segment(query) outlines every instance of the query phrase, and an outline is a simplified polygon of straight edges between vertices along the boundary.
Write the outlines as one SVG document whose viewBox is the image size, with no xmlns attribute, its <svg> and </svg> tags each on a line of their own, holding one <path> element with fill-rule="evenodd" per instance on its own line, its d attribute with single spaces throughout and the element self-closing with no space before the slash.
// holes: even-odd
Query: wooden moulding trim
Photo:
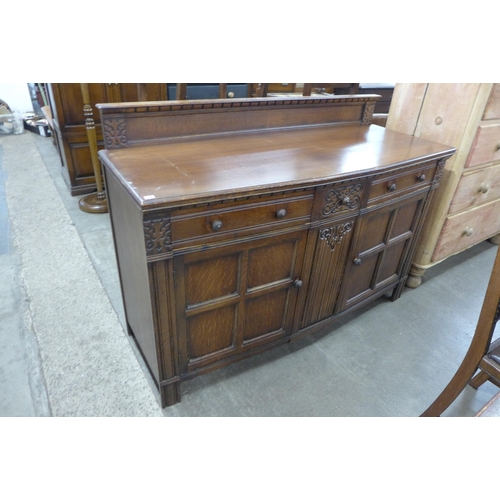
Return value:
<svg viewBox="0 0 500 500">
<path fill-rule="evenodd" d="M 251 107 L 290 106 L 335 104 L 358 105 L 362 103 L 374 102 L 379 100 L 380 96 L 375 94 L 364 94 L 362 95 L 350 95 L 325 98 L 311 97 L 302 97 L 300 96 L 292 98 L 288 97 L 272 99 L 267 98 L 259 99 L 252 98 L 236 99 L 225 99 L 181 101 L 152 101 L 148 103 L 143 102 L 114 104 L 113 103 L 97 104 L 96 106 L 103 114 L 107 115 L 117 113 L 140 113 L 163 112 L 186 111 L 197 110 L 238 109 Z"/>
</svg>

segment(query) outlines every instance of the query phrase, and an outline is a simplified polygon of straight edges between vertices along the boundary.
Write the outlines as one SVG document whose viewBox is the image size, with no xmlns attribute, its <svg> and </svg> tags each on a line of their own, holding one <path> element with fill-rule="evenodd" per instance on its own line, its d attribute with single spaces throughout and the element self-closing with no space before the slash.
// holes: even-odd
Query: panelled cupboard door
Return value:
<svg viewBox="0 0 500 500">
<path fill-rule="evenodd" d="M 298 291 L 302 283 L 300 273 L 302 267 L 307 231 L 300 231 L 289 234 L 174 257 L 174 262 L 180 350 L 180 359 L 182 370 L 191 370 L 290 334 Z"/>
<path fill-rule="evenodd" d="M 364 215 L 358 220 L 354 246 L 348 261 L 345 273 L 349 278 L 343 289 L 337 312 L 347 309 L 353 305 L 366 299 L 399 280 L 402 273 L 406 255 L 423 208 L 423 204 L 427 193 L 423 193 L 406 200 L 394 203 Z"/>
</svg>

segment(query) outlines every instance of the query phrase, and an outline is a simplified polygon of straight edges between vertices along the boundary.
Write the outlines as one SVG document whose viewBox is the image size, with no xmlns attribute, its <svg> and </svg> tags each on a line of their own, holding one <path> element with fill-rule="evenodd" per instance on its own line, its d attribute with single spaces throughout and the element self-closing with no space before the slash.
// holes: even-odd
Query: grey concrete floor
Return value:
<svg viewBox="0 0 500 500">
<path fill-rule="evenodd" d="M 327 332 L 322 332 L 181 384 L 182 400 L 180 404 L 158 411 L 158 416 L 172 417 L 211 416 L 275 416 L 412 417 L 421 414 L 444 388 L 459 366 L 473 335 L 497 248 L 486 241 L 430 269 L 424 277 L 422 285 L 414 290 L 406 289 L 395 304 L 383 298 L 343 318 Z M 89 415 L 76 406 L 85 407 L 90 399 L 88 391 L 68 397 L 64 411 L 58 409 L 60 404 L 46 380 L 48 369 L 38 350 L 39 334 L 30 319 L 31 306 L 19 278 L 23 262 L 13 243 L 4 189 L 5 174 L 0 170 L 0 416 Z M 31 134 L 30 139 L 38 151 L 90 260 L 110 303 L 123 327 L 124 317 L 108 214 L 86 214 L 78 209 L 78 197 L 71 197 L 61 174 L 61 163 L 51 139 Z M 467 387 L 443 416 L 472 417 L 498 390 L 488 382 L 477 391 Z M 130 405 L 144 397 L 157 396 L 140 357 L 138 361 L 147 384 L 132 387 L 132 395 L 127 395 Z M 91 416 L 123 415 L 102 397 Z M 93 296 L 78 298 L 92 309 Z M 137 355 L 136 347 L 128 338 L 127 349 Z M 91 398 L 99 400 L 101 394 L 97 389 Z M 142 415 L 154 415 L 154 411 L 143 411 Z M 97 370 L 89 363 L 85 370 Z"/>
</svg>

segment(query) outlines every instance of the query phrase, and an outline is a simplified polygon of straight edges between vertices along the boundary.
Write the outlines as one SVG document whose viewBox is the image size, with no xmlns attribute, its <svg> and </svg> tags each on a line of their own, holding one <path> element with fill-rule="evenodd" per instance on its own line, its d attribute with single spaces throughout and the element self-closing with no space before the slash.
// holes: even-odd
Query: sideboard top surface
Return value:
<svg viewBox="0 0 500 500">
<path fill-rule="evenodd" d="M 329 126 L 273 131 L 269 130 L 181 142 L 102 151 L 98 153 L 104 163 L 128 190 L 139 205 L 147 209 L 148 205 L 165 207 L 181 204 L 185 200 L 202 202 L 237 193 L 260 194 L 269 189 L 316 185 L 354 175 L 376 175 L 378 170 L 401 166 L 407 162 L 420 159 L 424 161 L 453 154 L 454 148 L 393 131 L 374 125 L 335 125 Z"/>
</svg>

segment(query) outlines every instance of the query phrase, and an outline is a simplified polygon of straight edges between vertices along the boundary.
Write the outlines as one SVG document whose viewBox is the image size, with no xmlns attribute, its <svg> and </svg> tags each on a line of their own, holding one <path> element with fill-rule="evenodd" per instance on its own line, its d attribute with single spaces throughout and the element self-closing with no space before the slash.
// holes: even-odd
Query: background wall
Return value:
<svg viewBox="0 0 500 500">
<path fill-rule="evenodd" d="M 6 102 L 13 111 L 18 111 L 22 113 L 30 111 L 33 111 L 33 107 L 27 83 L 0 83 L 0 99 Z"/>
</svg>

